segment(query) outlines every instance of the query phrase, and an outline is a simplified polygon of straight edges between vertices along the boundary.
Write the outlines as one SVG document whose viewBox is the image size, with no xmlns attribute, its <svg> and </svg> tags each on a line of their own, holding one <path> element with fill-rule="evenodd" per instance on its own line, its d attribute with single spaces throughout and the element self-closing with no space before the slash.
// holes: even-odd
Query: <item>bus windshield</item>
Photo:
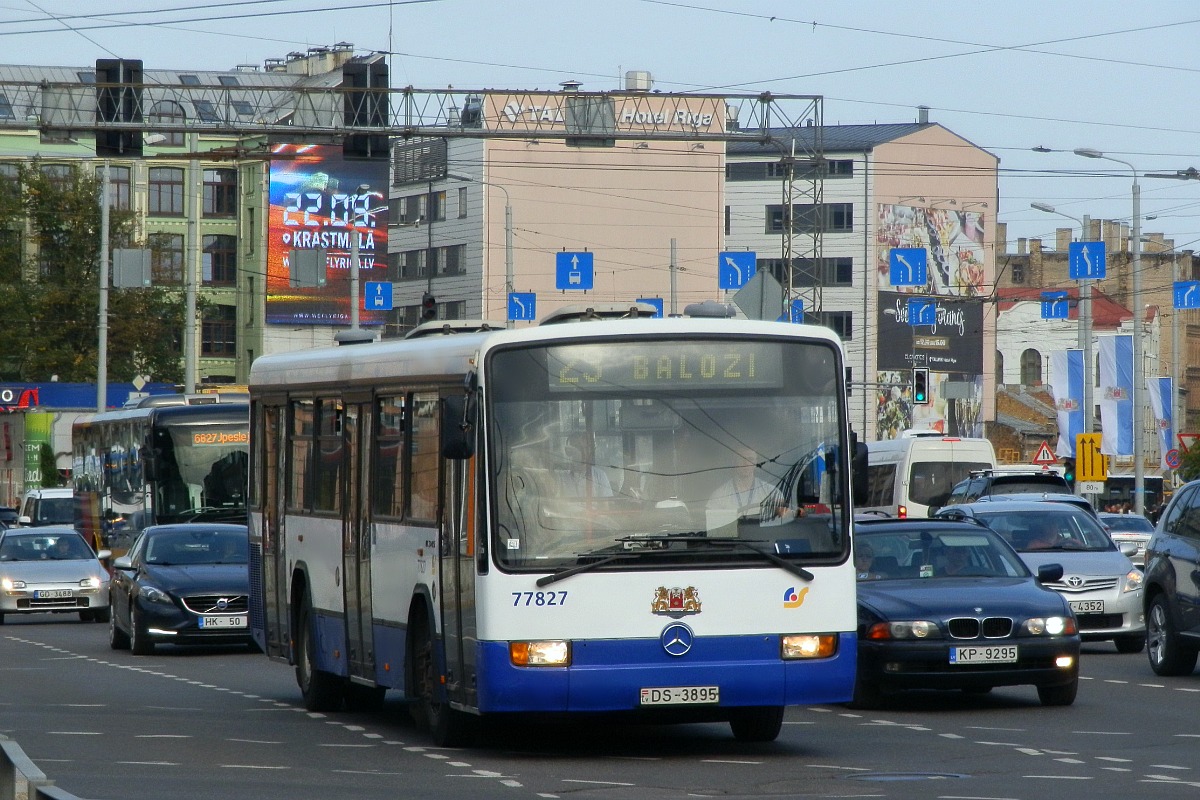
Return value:
<svg viewBox="0 0 1200 800">
<path fill-rule="evenodd" d="M 190 425 L 176 424 L 156 428 L 153 433 L 157 461 L 153 503 L 155 518 L 159 524 L 195 521 L 240 520 L 245 519 L 248 457 L 245 426 L 204 424 Z"/>
<path fill-rule="evenodd" d="M 493 352 L 488 366 L 496 553 L 500 565 L 513 569 L 555 570 L 615 555 L 611 568 L 669 562 L 742 563 L 769 555 L 830 560 L 844 557 L 848 542 L 843 504 L 843 454 L 839 359 L 836 347 L 825 342 L 724 338 L 539 345 Z"/>
</svg>

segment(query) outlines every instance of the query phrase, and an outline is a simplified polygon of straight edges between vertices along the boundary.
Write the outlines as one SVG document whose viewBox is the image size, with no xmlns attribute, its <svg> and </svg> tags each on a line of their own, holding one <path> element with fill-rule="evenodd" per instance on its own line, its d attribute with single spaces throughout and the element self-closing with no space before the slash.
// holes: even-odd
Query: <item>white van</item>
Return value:
<svg viewBox="0 0 1200 800">
<path fill-rule="evenodd" d="M 868 443 L 868 494 L 859 511 L 879 511 L 895 517 L 924 517 L 944 505 L 953 487 L 976 470 L 993 469 L 996 465 L 994 448 L 988 439 L 953 437 L 929 430 L 908 430 L 895 439 Z"/>
<path fill-rule="evenodd" d="M 25 493 L 19 512 L 18 525 L 22 527 L 34 527 L 52 525 L 65 525 L 69 526 L 74 524 L 74 506 L 73 489 L 68 487 L 30 489 Z"/>
</svg>

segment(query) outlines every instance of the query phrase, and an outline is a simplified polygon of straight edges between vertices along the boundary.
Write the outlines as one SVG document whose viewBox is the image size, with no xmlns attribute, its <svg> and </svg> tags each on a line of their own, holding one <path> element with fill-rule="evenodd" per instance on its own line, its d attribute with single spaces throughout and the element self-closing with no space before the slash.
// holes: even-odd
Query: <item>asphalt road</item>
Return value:
<svg viewBox="0 0 1200 800">
<path fill-rule="evenodd" d="M 163 647 L 147 658 L 108 649 L 107 626 L 59 616 L 9 617 L 0 630 L 0 732 L 15 740 L 56 785 L 89 800 L 252 797 L 256 800 L 324 798 L 517 798 L 847 797 L 1045 800 L 1181 797 L 1200 791 L 1200 675 L 1169 679 L 1154 677 L 1143 655 L 1119 655 L 1111 644 L 1085 645 L 1080 696 L 1071 708 L 1041 708 L 1032 687 L 997 690 L 983 697 L 954 693 L 913 693 L 877 711 L 854 711 L 838 706 L 791 709 L 779 741 L 763 746 L 733 742 L 726 725 L 652 726 L 508 724 L 491 727 L 484 745 L 462 750 L 439 749 L 409 722 L 405 706 L 393 700 L 378 714 L 311 714 L 303 710 L 291 670 L 245 649 L 199 650 Z"/>
</svg>

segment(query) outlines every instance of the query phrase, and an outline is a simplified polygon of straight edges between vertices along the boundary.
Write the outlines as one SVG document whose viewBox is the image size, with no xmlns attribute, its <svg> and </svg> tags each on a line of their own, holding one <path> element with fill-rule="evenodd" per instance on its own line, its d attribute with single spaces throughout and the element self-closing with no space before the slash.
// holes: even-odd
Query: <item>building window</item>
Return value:
<svg viewBox="0 0 1200 800">
<path fill-rule="evenodd" d="M 202 324 L 201 354 L 205 356 L 229 358 L 235 358 L 237 354 L 236 339 L 236 305 L 217 305 L 212 307 L 205 313 Z"/>
<path fill-rule="evenodd" d="M 836 232 L 853 232 L 853 203 L 834 203 L 817 206 L 813 204 L 792 204 L 792 232 L 797 233 Z M 784 206 L 775 204 L 766 206 L 766 232 L 770 234 L 783 234 L 785 221 Z"/>
<path fill-rule="evenodd" d="M 1040 386 L 1042 383 L 1042 358 L 1040 353 L 1035 349 L 1030 348 L 1024 351 L 1021 356 L 1021 384 L 1025 386 Z"/>
<path fill-rule="evenodd" d="M 132 208 L 132 190 L 131 167 L 109 166 L 109 203 L 111 209 L 128 210 Z M 96 167 L 96 176 L 98 180 L 103 181 L 103 167 Z"/>
<path fill-rule="evenodd" d="M 20 192 L 21 181 L 20 178 L 20 168 L 17 163 L 9 162 L 2 162 L 0 165 L 0 193 L 6 196 L 17 196 Z"/>
<path fill-rule="evenodd" d="M 788 173 L 787 163 L 780 161 L 766 161 L 750 162 L 742 161 L 726 164 L 726 180 L 731 182 L 773 180 L 784 180 Z M 854 177 L 853 160 L 845 159 L 824 161 L 824 171 L 815 163 L 801 159 L 793 161 L 792 174 L 794 180 L 812 180 L 820 176 L 827 178 L 845 178 Z"/>
<path fill-rule="evenodd" d="M 724 208 L 724 231 L 725 235 L 731 235 L 731 206 L 727 205 Z"/>
<path fill-rule="evenodd" d="M 181 104 L 171 101 L 159 101 L 152 106 L 147 116 L 147 123 L 148 133 L 157 133 L 166 138 L 158 144 L 169 146 L 182 146 L 184 142 L 184 133 L 177 131 L 154 131 L 155 124 L 172 125 L 180 126 L 186 123 L 186 114 Z"/>
<path fill-rule="evenodd" d="M 998 350 L 996 353 L 996 382 L 997 386 L 1001 386 L 1005 384 L 1004 375 L 1004 356 L 1002 352 Z"/>
<path fill-rule="evenodd" d="M 792 287 L 834 286 L 853 287 L 853 259 L 849 257 L 841 257 L 835 258 L 828 257 L 819 259 L 803 258 L 792 258 Z M 788 283 L 784 260 L 779 258 L 761 259 L 757 259 L 757 268 L 766 271 L 785 287 Z"/>
<path fill-rule="evenodd" d="M 422 249 L 402 252 L 398 254 L 398 276 L 401 280 L 421 278 L 425 277 L 427 251 Z"/>
<path fill-rule="evenodd" d="M 230 169 L 205 169 L 203 173 L 203 214 L 207 217 L 232 217 L 236 215 L 237 205 L 237 191 L 236 170 Z"/>
<path fill-rule="evenodd" d="M 193 101 L 193 105 L 198 119 L 203 122 L 214 123 L 222 121 L 213 102 L 209 100 L 202 100 L 198 99 Z"/>
<path fill-rule="evenodd" d="M 12 120 L 16 118 L 13 107 L 10 101 L 4 93 L 0 93 L 0 119 L 5 119 Z"/>
<path fill-rule="evenodd" d="M 441 303 L 439 318 L 443 319 L 465 319 L 465 301 L 449 301 Z"/>
<path fill-rule="evenodd" d="M 207 235 L 203 236 L 204 269 L 203 281 L 205 285 L 218 286 L 231 286 L 236 284 L 237 272 L 237 240 L 234 235 Z"/>
<path fill-rule="evenodd" d="M 458 190 L 458 219 L 466 218 L 468 210 L 467 193 L 467 187 L 460 187 Z"/>
<path fill-rule="evenodd" d="M 182 216 L 184 212 L 184 170 L 179 168 L 154 167 L 149 170 L 149 214 L 153 216 Z"/>
<path fill-rule="evenodd" d="M 443 274 L 448 275 L 464 274 L 465 270 L 464 256 L 465 252 L 465 245 L 451 245 L 443 248 L 442 260 L 443 268 Z"/>
<path fill-rule="evenodd" d="M 151 277 L 153 285 L 179 285 L 183 284 L 184 236 L 180 234 L 155 233 L 147 236 L 147 242 L 151 251 Z"/>
<path fill-rule="evenodd" d="M 1025 265 L 1022 263 L 1013 263 L 1011 266 L 1011 272 L 1012 282 L 1015 284 L 1024 284 L 1026 275 L 1025 272 Z"/>
<path fill-rule="evenodd" d="M 41 173 L 54 188 L 63 191 L 69 190 L 74 174 L 74 170 L 71 165 L 61 164 L 41 164 L 40 169 Z"/>
<path fill-rule="evenodd" d="M 806 321 L 815 324 L 830 328 L 843 340 L 848 341 L 852 339 L 852 312 L 846 311 L 820 311 L 806 314 Z"/>
<path fill-rule="evenodd" d="M 446 191 L 429 192 L 427 204 L 429 210 L 428 221 L 444 221 L 446 218 Z"/>
</svg>

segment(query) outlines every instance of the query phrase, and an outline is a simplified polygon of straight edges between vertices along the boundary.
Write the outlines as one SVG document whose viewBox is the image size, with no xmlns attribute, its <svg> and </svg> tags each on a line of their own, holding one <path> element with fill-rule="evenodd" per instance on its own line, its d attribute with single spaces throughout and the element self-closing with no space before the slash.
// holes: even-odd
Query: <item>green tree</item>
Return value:
<svg viewBox="0 0 1200 800">
<path fill-rule="evenodd" d="M 39 447 L 39 466 L 42 478 L 41 487 L 58 487 L 63 485 L 62 477 L 58 470 L 56 456 L 50 444 L 42 442 Z"/>
<path fill-rule="evenodd" d="M 1193 446 L 1187 451 L 1181 453 L 1181 464 L 1177 471 L 1180 478 L 1184 481 L 1190 481 L 1200 477 L 1200 447 Z"/>
<path fill-rule="evenodd" d="M 5 346 L 0 354 L 0 380 L 47 381 L 54 375 L 66 382 L 94 382 L 97 375 L 99 284 L 98 264 L 101 212 L 99 200 L 100 181 L 90 170 L 78 165 L 44 164 L 36 160 L 19 166 L 13 179 L 0 183 L 0 317 L 6 321 Z M 179 382 L 182 378 L 180 341 L 185 310 L 182 287 L 109 290 L 108 376 L 112 381 L 128 381 L 139 375 L 149 375 L 158 381 Z M 110 209 L 110 248 L 139 246 L 134 240 L 135 220 L 132 212 Z"/>
</svg>

